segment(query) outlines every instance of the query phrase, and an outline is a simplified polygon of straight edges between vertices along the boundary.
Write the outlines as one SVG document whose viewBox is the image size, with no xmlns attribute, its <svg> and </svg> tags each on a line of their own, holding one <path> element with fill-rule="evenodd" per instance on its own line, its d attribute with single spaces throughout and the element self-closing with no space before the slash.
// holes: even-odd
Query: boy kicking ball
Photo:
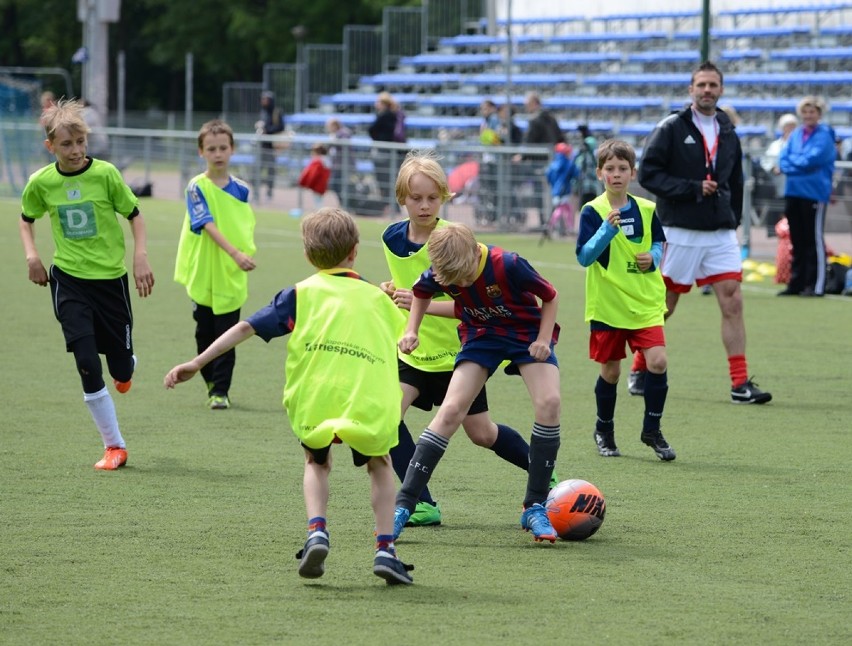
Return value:
<svg viewBox="0 0 852 646">
<path fill-rule="evenodd" d="M 553 350 L 559 330 L 556 320 L 559 293 L 528 262 L 516 254 L 478 243 L 470 229 L 460 224 L 448 224 L 430 234 L 428 252 L 432 265 L 414 285 L 409 320 L 398 346 L 403 353 L 410 353 L 419 346 L 419 330 L 431 298 L 438 293 L 447 293 L 454 300 L 456 317 L 460 319 L 459 334 L 462 343 L 445 397 L 436 416 L 420 436 L 397 498 L 394 522 L 394 538 L 399 536 L 415 508 L 419 497 L 480 390 L 504 360 L 508 360 L 507 374 L 521 374 L 531 398 L 535 415 L 529 447 L 529 465 L 521 519 L 522 528 L 533 533 L 535 541 L 555 541 L 557 537 L 544 508 L 560 443 L 560 418 L 561 406 L 559 369 Z"/>
</svg>

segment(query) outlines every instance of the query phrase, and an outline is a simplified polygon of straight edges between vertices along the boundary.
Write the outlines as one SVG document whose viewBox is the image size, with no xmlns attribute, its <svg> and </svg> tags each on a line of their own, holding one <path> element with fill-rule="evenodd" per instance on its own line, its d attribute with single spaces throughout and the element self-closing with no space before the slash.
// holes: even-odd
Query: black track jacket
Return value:
<svg viewBox="0 0 852 646">
<path fill-rule="evenodd" d="M 693 121 L 691 105 L 678 112 L 670 115 L 659 123 L 647 139 L 638 171 L 638 179 L 641 186 L 657 197 L 657 215 L 663 225 L 695 230 L 737 229 L 741 221 L 744 184 L 741 143 L 732 123 L 723 111 L 717 109 L 716 116 L 719 123 L 719 139 L 716 162 L 712 177 L 718 184 L 717 193 L 706 197 L 702 195 L 702 182 L 706 177 L 705 151 L 702 134 Z"/>
</svg>

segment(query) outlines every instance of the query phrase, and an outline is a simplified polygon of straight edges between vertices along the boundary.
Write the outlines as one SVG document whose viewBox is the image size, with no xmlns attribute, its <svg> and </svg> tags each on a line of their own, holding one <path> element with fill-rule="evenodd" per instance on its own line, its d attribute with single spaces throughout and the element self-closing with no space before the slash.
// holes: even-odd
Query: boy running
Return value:
<svg viewBox="0 0 852 646">
<path fill-rule="evenodd" d="M 133 271 L 136 289 L 140 297 L 148 297 L 154 285 L 154 277 L 147 259 L 145 222 L 139 211 L 137 199 L 113 164 L 87 156 L 88 128 L 82 116 L 83 105 L 73 100 L 61 100 L 45 109 L 41 119 L 47 135 L 45 146 L 57 161 L 33 173 L 24 189 L 19 230 L 26 256 L 30 281 L 41 286 L 50 285 L 54 313 L 61 326 L 68 352 L 73 353 L 83 389 L 83 398 L 104 443 L 104 456 L 93 466 L 100 470 L 115 470 L 125 465 L 127 460 L 126 442 L 120 431 L 113 399 L 105 385 L 100 354 L 104 354 L 117 392 L 127 393 L 136 364 L 132 340 L 133 317 L 125 259 L 125 239 L 117 214 L 128 221 L 134 240 Z M 55 247 L 52 266 L 46 271 L 35 245 L 34 222 L 45 215 L 49 216 Z"/>
<path fill-rule="evenodd" d="M 302 231 L 305 255 L 318 272 L 299 283 L 278 293 L 269 305 L 229 329 L 194 359 L 173 368 L 164 378 L 166 389 L 188 380 L 212 360 L 256 334 L 266 341 L 289 334 L 285 372 L 284 404 L 292 428 L 305 452 L 304 495 L 308 521 L 307 540 L 298 555 L 300 577 L 321 578 L 329 548 L 327 517 L 332 444 L 340 440 L 350 446 L 355 466 L 366 465 L 372 484 L 371 499 L 375 520 L 376 542 L 372 572 L 390 584 L 411 584 L 410 567 L 397 559 L 393 538 L 394 476 L 388 451 L 396 444 L 401 392 L 397 375 L 395 338 L 403 322 L 398 310 L 381 290 L 363 280 L 353 269 L 360 237 L 353 217 L 337 208 L 323 208 L 303 218 Z"/>
</svg>

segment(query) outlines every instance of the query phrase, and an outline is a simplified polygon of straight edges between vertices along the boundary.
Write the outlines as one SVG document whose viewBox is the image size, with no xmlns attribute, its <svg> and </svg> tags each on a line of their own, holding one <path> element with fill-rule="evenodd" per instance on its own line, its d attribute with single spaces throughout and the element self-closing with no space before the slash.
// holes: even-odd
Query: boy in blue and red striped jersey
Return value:
<svg viewBox="0 0 852 646">
<path fill-rule="evenodd" d="M 525 530 L 532 531 L 536 542 L 544 540 L 555 541 L 556 534 L 548 519 L 544 506 L 560 443 L 560 419 L 561 406 L 558 363 L 553 352 L 560 331 L 556 321 L 559 294 L 527 261 L 516 254 L 478 243 L 470 229 L 460 224 L 449 224 L 431 233 L 428 249 L 432 267 L 423 274 L 413 288 L 414 297 L 407 326 L 398 346 L 403 353 L 410 353 L 419 346 L 418 332 L 430 300 L 437 293 L 445 292 L 454 300 L 455 316 L 460 319 L 459 334 L 462 345 L 445 398 L 436 416 L 420 437 L 396 500 L 394 535 L 398 537 L 415 507 L 421 491 L 425 487 L 474 399 L 488 379 L 505 359 L 511 362 L 505 372 L 521 375 L 531 396 L 535 414 L 530 444 L 528 478 L 521 524 Z"/>
</svg>

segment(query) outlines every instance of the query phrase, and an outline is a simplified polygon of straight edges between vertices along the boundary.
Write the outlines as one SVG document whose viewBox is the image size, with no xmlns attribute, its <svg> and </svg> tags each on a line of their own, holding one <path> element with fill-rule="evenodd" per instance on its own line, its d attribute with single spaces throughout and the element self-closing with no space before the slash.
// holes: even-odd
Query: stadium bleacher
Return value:
<svg viewBox="0 0 852 646">
<path fill-rule="evenodd" d="M 320 126 L 332 114 L 337 114 L 343 123 L 363 129 L 371 121 L 375 92 L 390 91 L 406 111 L 408 128 L 416 134 L 433 139 L 440 130 L 455 130 L 470 138 L 478 135 L 480 103 L 489 98 L 502 105 L 509 82 L 512 106 L 522 111 L 524 93 L 533 89 L 542 96 L 545 107 L 555 112 L 568 129 L 576 122 L 595 122 L 601 132 L 633 137 L 639 143 L 661 116 L 685 103 L 691 70 L 699 62 L 700 12 L 693 10 L 624 13 L 590 17 L 572 15 L 511 20 L 511 37 L 506 32 L 508 21 L 497 21 L 497 34 L 463 33 L 437 39 L 437 50 L 400 58 L 398 67 L 382 73 L 362 76 L 355 91 L 322 96 L 319 102 L 321 116 L 293 115 L 289 123 Z M 714 25 L 710 32 L 711 58 L 720 62 L 726 75 L 723 103 L 733 106 L 744 118 L 738 129 L 743 137 L 765 142 L 774 136 L 775 122 L 782 113 L 794 111 L 799 98 L 806 94 L 822 94 L 833 108 L 827 118 L 842 132 L 852 124 L 852 106 L 848 89 L 852 84 L 852 26 L 847 19 L 852 9 L 852 2 L 827 2 L 822 4 L 747 7 L 715 12 Z M 515 120 L 525 127 L 524 114 Z"/>
</svg>

